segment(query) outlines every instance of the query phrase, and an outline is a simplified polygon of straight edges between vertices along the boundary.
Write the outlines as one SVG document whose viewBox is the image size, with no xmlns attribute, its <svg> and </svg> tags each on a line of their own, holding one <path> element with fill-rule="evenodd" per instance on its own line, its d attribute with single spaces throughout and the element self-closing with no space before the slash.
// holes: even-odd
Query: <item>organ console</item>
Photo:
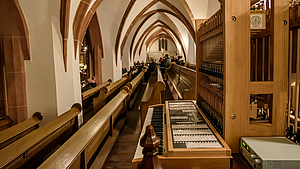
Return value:
<svg viewBox="0 0 300 169">
<path fill-rule="evenodd" d="M 147 126 L 151 124 L 154 128 L 156 135 L 160 137 L 161 143 L 158 148 L 159 150 L 158 156 L 165 168 L 182 168 L 205 167 L 210 166 L 211 168 L 226 169 L 230 168 L 231 150 L 229 147 L 196 104 L 196 101 L 168 101 L 164 104 L 149 106 L 144 125 L 142 129 L 141 136 L 143 136 Z M 138 144 L 132 163 L 133 168 L 135 169 L 143 157 L 142 152 L 142 147 Z"/>
</svg>

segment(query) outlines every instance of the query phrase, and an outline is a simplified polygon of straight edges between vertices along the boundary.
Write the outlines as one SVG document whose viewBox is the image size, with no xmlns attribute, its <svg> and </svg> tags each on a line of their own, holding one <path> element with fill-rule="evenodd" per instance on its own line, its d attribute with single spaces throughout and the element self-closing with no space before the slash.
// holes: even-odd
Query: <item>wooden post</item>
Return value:
<svg viewBox="0 0 300 169">
<path fill-rule="evenodd" d="M 140 169 L 163 169 L 163 165 L 159 160 L 157 156 L 158 151 L 158 147 L 160 144 L 160 140 L 158 136 L 155 133 L 152 125 L 148 125 L 146 129 L 145 135 L 141 138 L 140 144 L 143 148 L 144 146 L 143 152 L 144 156 L 142 162 L 139 163 L 137 168 Z"/>
<path fill-rule="evenodd" d="M 289 36 L 289 2 L 285 0 L 275 0 L 277 1 L 272 1 L 273 5 L 273 16 L 274 20 L 273 35 L 274 40 L 273 47 L 274 53 L 273 51 L 274 57 L 274 72 L 273 74 L 274 78 L 273 110 L 272 121 L 273 125 L 272 130 L 272 134 L 275 136 L 285 136 L 286 128 L 286 110 L 287 106 L 288 74 L 288 49 L 289 49 L 288 45 L 289 41 L 288 42 Z"/>
<path fill-rule="evenodd" d="M 224 76 L 224 102 L 225 106 L 224 123 L 224 138 L 226 142 L 230 147 L 233 153 L 239 153 L 240 137 L 248 135 L 249 115 L 249 101 L 250 97 L 249 90 L 250 79 L 249 75 L 250 67 L 250 44 L 251 40 L 250 33 L 250 0 L 227 0 L 222 3 L 224 18 L 224 26 L 223 30 L 224 38 L 224 70 L 225 68 Z"/>
</svg>

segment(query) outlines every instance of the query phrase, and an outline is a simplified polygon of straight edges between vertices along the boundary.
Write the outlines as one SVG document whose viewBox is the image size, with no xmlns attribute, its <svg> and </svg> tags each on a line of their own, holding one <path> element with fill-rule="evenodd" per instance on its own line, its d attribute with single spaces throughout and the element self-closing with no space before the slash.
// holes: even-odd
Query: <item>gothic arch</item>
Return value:
<svg viewBox="0 0 300 169">
<path fill-rule="evenodd" d="M 159 9 L 157 10 L 153 10 L 147 13 L 142 16 L 135 19 L 134 20 L 131 24 L 129 29 L 128 29 L 126 34 L 121 44 L 121 55 L 123 55 L 123 50 L 129 34 L 133 28 L 134 25 L 142 19 L 145 18 L 139 26 L 138 29 L 140 29 L 141 25 L 142 25 L 152 16 L 157 13 L 167 13 L 175 17 L 179 20 L 186 26 L 195 41 L 195 32 L 193 28 L 189 23 L 185 17 L 183 16 L 177 15 L 176 13 L 163 9 Z M 136 35 L 136 32 L 135 33 Z"/>
<path fill-rule="evenodd" d="M 165 11 L 176 17 L 178 19 L 185 25 L 190 32 L 193 38 L 195 39 L 195 32 L 194 28 L 189 22 L 185 16 L 174 6 L 169 2 L 166 0 L 154 0 L 156 1 L 151 1 L 135 18 L 130 25 L 123 39 L 121 46 L 121 55 L 129 34 L 135 25 L 136 24 L 144 17 L 147 17 L 144 15 L 143 14 L 154 5 L 159 2 L 163 3 L 165 5 L 175 12 L 174 14 L 173 12 L 166 10 L 163 9 L 153 10 L 159 12 L 163 12 Z M 115 48 L 116 57 L 117 57 L 120 39 L 120 35 L 118 34 L 121 32 L 118 32 Z M 148 15 L 151 15 L 151 13 L 148 13 Z M 123 25 L 119 25 L 122 26 L 123 28 Z M 188 11 L 187 11 L 188 13 L 190 12 Z M 191 18 L 190 18 L 191 20 L 193 19 Z"/>
<path fill-rule="evenodd" d="M 164 22 L 160 20 L 158 20 L 156 21 L 147 28 L 150 28 L 150 29 L 148 30 L 148 29 L 144 32 L 148 31 L 147 30 L 149 31 L 147 33 L 146 32 L 145 35 L 141 43 L 141 44 L 140 48 L 139 53 L 141 53 L 142 45 L 143 45 L 145 40 L 149 34 L 152 30 L 151 29 L 150 27 L 154 27 L 156 23 L 160 23 L 160 25 L 159 26 L 164 28 L 165 30 L 169 30 L 166 32 L 169 32 L 170 31 L 175 37 L 180 44 L 182 48 L 185 58 L 186 56 L 186 49 L 185 44 L 182 43 L 182 41 L 183 41 L 180 33 L 178 29 L 177 28 L 176 32 L 169 26 Z M 137 47 L 139 44 L 137 43 L 135 48 L 137 49 Z M 176 33 L 177 31 L 178 35 Z M 143 34 L 144 36 L 144 33 Z M 135 55 L 135 52 L 134 53 Z"/>
<path fill-rule="evenodd" d="M 162 38 L 167 39 L 174 43 L 176 46 L 176 44 L 172 38 L 168 35 L 164 34 L 161 34 L 157 36 L 153 39 L 152 39 L 148 45 L 149 46 L 146 46 L 147 49 L 149 47 L 150 50 L 152 46 L 155 41 L 157 41 L 157 40 Z"/>
<path fill-rule="evenodd" d="M 176 25 L 174 23 L 166 14 L 161 12 L 160 15 L 162 15 L 164 19 L 165 19 L 174 27 L 175 31 L 178 35 L 182 43 L 183 40 L 182 36 Z M 132 39 L 130 50 L 130 54 L 132 53 L 132 49 L 135 38 L 135 37 L 134 35 L 133 41 Z M 154 24 L 151 24 L 147 29 L 146 31 L 149 31 L 148 28 L 153 27 Z M 139 53 L 140 55 L 141 51 L 142 45 L 143 44 L 144 40 L 143 40 L 142 44 L 141 44 Z M 143 37 L 143 36 L 145 32 L 143 34 L 138 41 L 137 44 L 138 45 L 140 41 L 141 37 Z M 184 45 L 184 50 L 182 51 L 186 51 L 187 50 L 185 44 Z M 156 20 L 158 21 L 154 22 L 154 23 L 163 22 L 160 20 Z M 136 51 L 137 50 L 137 46 L 136 46 L 134 51 Z M 137 29 L 135 36 L 139 30 L 139 27 L 138 30 Z M 164 25 L 167 25 L 164 23 L 163 21 Z M 147 37 L 146 35 L 145 39 Z"/>
</svg>

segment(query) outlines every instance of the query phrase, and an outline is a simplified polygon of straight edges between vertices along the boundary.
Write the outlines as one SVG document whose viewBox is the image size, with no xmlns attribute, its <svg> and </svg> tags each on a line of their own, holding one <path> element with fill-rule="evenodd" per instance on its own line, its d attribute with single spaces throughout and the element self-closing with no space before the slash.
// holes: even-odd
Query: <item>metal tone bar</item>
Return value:
<svg viewBox="0 0 300 169">
<path fill-rule="evenodd" d="M 264 81 L 264 72 L 265 72 L 264 68 L 265 66 L 264 65 L 265 61 L 264 63 L 265 59 L 265 37 L 263 37 L 263 47 L 262 60 L 262 81 Z"/>
<path fill-rule="evenodd" d="M 4 91 L 4 100 L 5 114 L 7 116 L 9 116 L 8 111 L 8 97 L 7 92 L 8 94 L 7 90 L 6 75 L 6 69 L 4 64 L 3 67 L 3 77 Z"/>
<path fill-rule="evenodd" d="M 297 132 L 297 126 L 299 111 L 299 75 L 300 59 L 300 51 L 298 48 L 297 53 L 297 60 L 296 75 L 296 100 L 295 115 L 294 127 L 294 131 Z M 297 46 L 299 46 L 300 42 L 299 44 L 300 38 L 300 31 L 298 28 L 298 33 Z"/>
<path fill-rule="evenodd" d="M 256 39 L 255 46 L 256 46 L 255 49 L 255 65 L 256 63 L 255 68 L 255 81 L 257 81 L 258 77 L 258 39 Z"/>
<path fill-rule="evenodd" d="M 268 58 L 268 81 L 271 81 L 271 37 L 270 35 L 268 39 L 269 39 L 268 43 L 269 42 L 268 46 L 269 45 L 268 49 L 269 47 Z"/>
<path fill-rule="evenodd" d="M 288 96 L 288 105 L 287 120 L 287 126 L 289 126 L 290 122 L 290 116 L 291 104 L 292 100 L 291 91 L 291 87 L 292 79 L 291 81 L 292 77 L 291 78 L 292 74 L 292 41 L 293 33 L 294 32 L 290 31 L 290 50 L 289 65 L 289 81 Z"/>
</svg>

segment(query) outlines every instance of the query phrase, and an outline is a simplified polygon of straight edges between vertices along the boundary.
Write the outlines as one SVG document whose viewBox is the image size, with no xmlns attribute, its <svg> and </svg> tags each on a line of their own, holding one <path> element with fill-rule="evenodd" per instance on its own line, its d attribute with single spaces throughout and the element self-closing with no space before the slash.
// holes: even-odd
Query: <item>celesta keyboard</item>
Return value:
<svg viewBox="0 0 300 169">
<path fill-rule="evenodd" d="M 190 168 L 208 165 L 220 168 L 230 168 L 231 151 L 223 139 L 213 127 L 195 103 L 194 101 L 167 101 L 165 104 L 150 106 L 147 113 L 140 137 L 140 139 L 144 135 L 146 127 L 151 124 L 154 128 L 156 135 L 160 137 L 161 141 L 159 149 L 159 158 L 167 168 L 177 168 L 181 165 L 185 168 Z M 132 163 L 134 169 L 138 162 L 142 160 L 143 156 L 142 152 L 143 148 L 138 144 Z M 208 164 L 209 161 L 213 163 Z M 179 162 L 182 161 L 182 164 Z"/>
</svg>

